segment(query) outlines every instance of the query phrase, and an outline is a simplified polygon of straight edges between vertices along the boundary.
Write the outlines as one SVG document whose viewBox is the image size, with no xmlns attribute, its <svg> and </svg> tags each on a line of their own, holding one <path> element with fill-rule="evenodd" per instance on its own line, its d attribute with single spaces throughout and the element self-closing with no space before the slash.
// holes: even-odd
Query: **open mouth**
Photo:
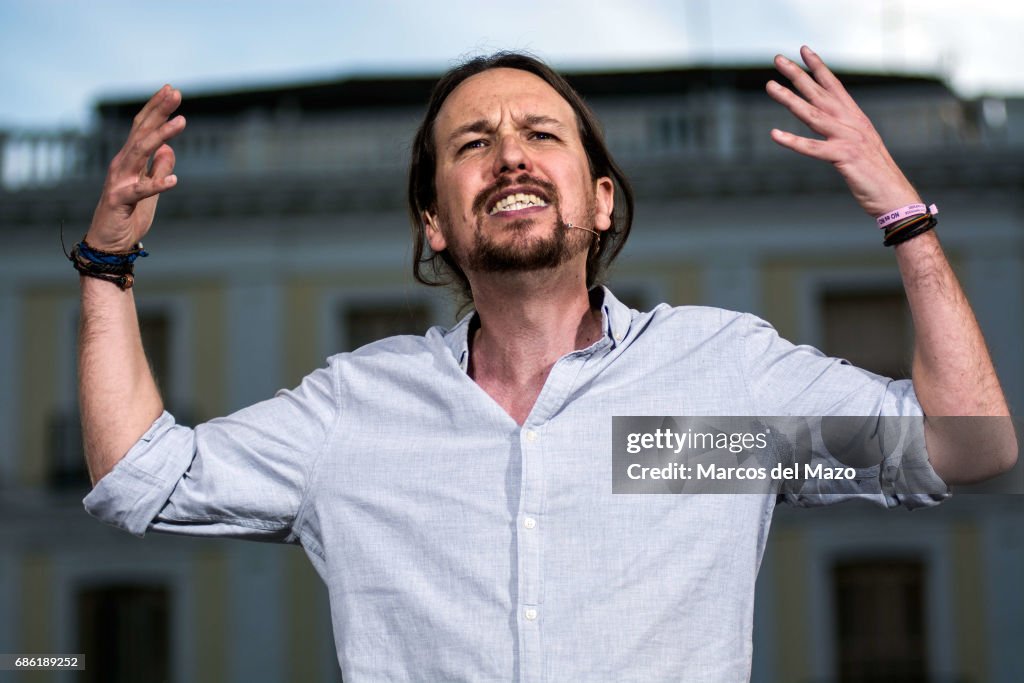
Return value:
<svg viewBox="0 0 1024 683">
<path fill-rule="evenodd" d="M 499 213 L 518 211 L 531 208 L 548 206 L 548 202 L 546 198 L 534 192 L 513 192 L 501 196 L 491 207 L 488 214 L 493 216 Z"/>
</svg>

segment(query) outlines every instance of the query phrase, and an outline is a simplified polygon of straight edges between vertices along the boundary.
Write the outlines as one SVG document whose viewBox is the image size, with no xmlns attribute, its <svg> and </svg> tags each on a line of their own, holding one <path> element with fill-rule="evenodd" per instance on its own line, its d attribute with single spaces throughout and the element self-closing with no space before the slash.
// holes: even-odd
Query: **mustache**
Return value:
<svg viewBox="0 0 1024 683">
<path fill-rule="evenodd" d="M 475 198 L 473 204 L 473 212 L 478 213 L 483 212 L 494 196 L 510 186 L 525 186 L 540 189 L 548 199 L 550 204 L 558 205 L 558 191 L 552 183 L 535 178 L 528 173 L 524 173 L 513 179 L 506 175 L 501 177 L 491 186 L 481 191 Z"/>
</svg>

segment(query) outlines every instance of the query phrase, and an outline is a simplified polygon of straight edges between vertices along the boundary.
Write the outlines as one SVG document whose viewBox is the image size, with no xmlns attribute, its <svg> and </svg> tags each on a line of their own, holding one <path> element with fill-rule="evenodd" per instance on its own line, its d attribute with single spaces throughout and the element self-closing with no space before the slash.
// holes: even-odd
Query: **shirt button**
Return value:
<svg viewBox="0 0 1024 683">
<path fill-rule="evenodd" d="M 527 440 L 531 442 L 535 441 L 538 437 L 538 435 L 535 431 L 531 430 L 528 430 L 526 434 Z"/>
<path fill-rule="evenodd" d="M 624 336 L 620 333 L 614 335 L 614 337 L 615 341 L 620 342 L 623 340 Z"/>
<path fill-rule="evenodd" d="M 531 517 L 526 517 L 523 522 L 525 529 L 534 529 L 536 525 L 536 520 Z"/>
<path fill-rule="evenodd" d="M 536 620 L 538 614 L 536 609 L 532 608 L 527 608 L 524 613 L 525 618 L 531 621 Z"/>
</svg>

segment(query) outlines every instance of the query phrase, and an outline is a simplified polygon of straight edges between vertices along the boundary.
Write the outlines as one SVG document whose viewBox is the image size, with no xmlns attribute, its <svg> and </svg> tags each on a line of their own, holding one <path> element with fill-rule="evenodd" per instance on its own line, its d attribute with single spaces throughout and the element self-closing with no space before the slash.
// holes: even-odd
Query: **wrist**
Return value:
<svg viewBox="0 0 1024 683">
<path fill-rule="evenodd" d="M 86 236 L 83 241 L 75 245 L 67 256 L 75 268 L 81 275 L 102 280 L 114 284 L 123 291 L 131 288 L 134 283 L 134 263 L 138 257 L 144 257 L 148 255 L 140 241 L 127 250 L 114 252 L 101 249 L 89 243 Z"/>
<path fill-rule="evenodd" d="M 938 210 L 935 204 L 928 206 L 923 203 L 917 203 L 899 207 L 875 217 L 877 226 L 885 231 L 883 241 L 884 246 L 896 246 L 930 231 L 937 225 L 936 215 Z"/>
<path fill-rule="evenodd" d="M 131 252 L 138 243 L 130 240 L 130 238 L 120 239 L 112 239 L 109 237 L 105 237 L 90 230 L 83 238 L 83 241 L 96 250 L 109 253 L 126 253 Z"/>
</svg>

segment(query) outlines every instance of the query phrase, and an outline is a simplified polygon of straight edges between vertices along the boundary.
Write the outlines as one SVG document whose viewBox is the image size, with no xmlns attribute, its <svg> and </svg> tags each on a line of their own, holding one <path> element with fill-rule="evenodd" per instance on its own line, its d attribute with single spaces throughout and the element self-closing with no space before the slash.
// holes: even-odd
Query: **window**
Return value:
<svg viewBox="0 0 1024 683">
<path fill-rule="evenodd" d="M 85 460 L 80 416 L 77 410 L 56 411 L 51 415 L 48 436 L 49 466 L 48 481 L 51 488 L 62 490 L 89 489 L 89 479 Z"/>
<path fill-rule="evenodd" d="M 52 489 L 75 490 L 89 488 L 89 479 L 84 454 L 80 414 L 76 407 L 55 411 L 51 418 L 49 438 L 50 465 L 49 472 L 49 482 Z M 177 421 L 182 424 L 192 424 L 191 416 L 187 408 L 173 405 L 173 398 L 167 394 L 172 378 L 172 317 L 165 308 L 145 308 L 139 311 L 140 333 L 149 363 L 158 387 L 164 395 L 170 411 L 174 412 Z"/>
<path fill-rule="evenodd" d="M 909 310 L 902 289 L 881 289 L 865 291 L 825 291 L 821 298 L 822 320 L 824 332 L 823 351 L 832 356 L 843 358 L 864 369 L 895 379 L 904 379 L 910 377 L 913 331 Z"/>
<path fill-rule="evenodd" d="M 881 559 L 837 563 L 833 568 L 833 582 L 836 608 L 837 648 L 839 681 L 843 683 L 924 683 L 927 679 L 926 637 L 924 611 L 924 568 L 922 562 L 915 560 Z"/>
<path fill-rule="evenodd" d="M 430 326 L 433 317 L 430 307 L 424 302 L 397 302 L 373 304 L 343 304 L 338 317 L 340 328 L 338 338 L 342 340 L 345 350 L 353 350 L 371 342 L 390 336 L 404 334 L 423 335 Z"/>
<path fill-rule="evenodd" d="M 144 349 L 158 387 L 162 391 L 167 389 L 170 385 L 171 362 L 170 358 L 171 338 L 171 323 L 169 314 L 163 309 L 141 309 L 138 315 L 141 336 Z"/>
<path fill-rule="evenodd" d="M 165 681 L 171 678 L 170 610 L 169 591 L 166 587 L 155 585 L 113 584 L 82 589 L 77 594 L 79 651 L 85 655 L 86 665 L 81 680 L 90 683 L 135 683 L 139 681 Z"/>
<path fill-rule="evenodd" d="M 651 151 L 666 153 L 700 153 L 706 150 L 711 132 L 710 128 L 711 120 L 701 112 L 700 108 L 688 108 L 667 113 L 656 114 L 648 122 L 648 137 Z"/>
</svg>

